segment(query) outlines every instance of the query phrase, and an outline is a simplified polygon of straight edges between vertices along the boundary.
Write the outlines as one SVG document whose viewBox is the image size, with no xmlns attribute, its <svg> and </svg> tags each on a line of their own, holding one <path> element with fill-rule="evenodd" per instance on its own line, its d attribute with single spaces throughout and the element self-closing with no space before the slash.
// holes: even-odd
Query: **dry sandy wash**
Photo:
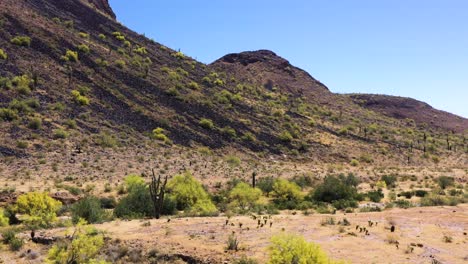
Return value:
<svg viewBox="0 0 468 264">
<path fill-rule="evenodd" d="M 150 226 L 144 221 L 126 221 L 112 222 L 96 226 L 101 230 L 105 231 L 113 238 L 118 238 L 127 243 L 140 246 L 147 249 L 155 248 L 168 252 L 194 256 L 211 263 L 227 263 L 231 260 L 243 255 L 256 258 L 261 264 L 267 261 L 267 249 L 271 235 L 283 232 L 301 234 L 308 240 L 320 244 L 333 258 L 346 260 L 355 263 L 431 263 L 433 257 L 443 263 L 468 263 L 467 237 L 468 227 L 468 204 L 455 207 L 433 207 L 402 209 L 394 209 L 378 213 L 357 213 L 329 215 L 289 215 L 285 214 L 274 216 L 264 228 L 257 228 L 257 221 L 249 217 L 234 217 L 229 220 L 236 226 L 225 225 L 227 217 L 203 218 L 185 218 L 173 219 L 168 223 L 166 219 L 150 221 Z M 236 252 L 228 252 L 224 249 L 228 237 L 233 231 L 237 234 L 242 250 Z M 339 225 L 330 225 L 322 226 L 321 222 L 328 217 L 334 217 L 337 223 L 345 218 L 352 224 L 341 230 Z M 369 236 L 356 230 L 356 225 L 365 226 L 369 231 Z M 398 240 L 400 249 L 386 241 L 392 236 Z M 396 231 L 392 234 L 389 229 L 392 223 L 396 226 Z M 379 223 L 369 228 L 368 220 Z M 445 242 L 444 236 L 452 238 L 452 242 Z M 409 246 L 415 249 L 411 254 Z M 270 229 L 270 221 L 274 222 Z M 239 223 L 244 224 L 241 229 Z"/>
</svg>

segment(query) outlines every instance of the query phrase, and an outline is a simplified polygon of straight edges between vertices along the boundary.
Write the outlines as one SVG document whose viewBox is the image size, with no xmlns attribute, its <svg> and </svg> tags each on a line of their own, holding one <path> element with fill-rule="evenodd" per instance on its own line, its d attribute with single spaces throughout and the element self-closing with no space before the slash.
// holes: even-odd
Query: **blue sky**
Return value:
<svg viewBox="0 0 468 264">
<path fill-rule="evenodd" d="M 332 92 L 345 93 L 353 92 L 386 94 L 412 97 L 426 102 L 436 107 L 468 118 L 468 0 L 325 0 L 320 1 L 294 0 L 283 1 L 275 0 L 178 0 L 165 1 L 145 0 L 134 1 L 122 0 L 109 0 L 120 21 L 130 28 L 174 49 L 178 49 L 204 63 L 209 63 L 226 54 L 249 50 L 268 49 L 287 59 L 294 65 L 302 68 L 327 85 Z"/>
</svg>

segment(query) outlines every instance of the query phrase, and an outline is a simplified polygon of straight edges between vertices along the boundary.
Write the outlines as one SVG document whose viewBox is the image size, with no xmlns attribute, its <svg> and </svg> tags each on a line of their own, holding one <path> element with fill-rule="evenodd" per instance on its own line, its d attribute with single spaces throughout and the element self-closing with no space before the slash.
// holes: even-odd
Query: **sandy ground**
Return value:
<svg viewBox="0 0 468 264">
<path fill-rule="evenodd" d="M 150 220 L 151 226 L 144 227 L 141 221 L 113 222 L 99 225 L 98 228 L 107 232 L 111 237 L 131 241 L 139 240 L 145 248 L 157 248 L 179 253 L 198 256 L 202 259 L 210 260 L 222 263 L 242 255 L 246 255 L 258 259 L 260 263 L 264 263 L 268 257 L 267 248 L 271 236 L 283 232 L 299 234 L 304 236 L 308 240 L 320 244 L 333 258 L 346 260 L 355 263 L 431 263 L 431 258 L 435 258 L 443 263 L 468 263 L 468 236 L 463 233 L 468 232 L 468 205 L 461 205 L 456 207 L 434 207 L 403 209 L 394 209 L 379 213 L 359 213 L 328 215 L 283 215 L 273 216 L 266 226 L 262 228 L 257 228 L 257 221 L 249 217 L 235 217 L 229 220 L 236 226 L 225 225 L 226 217 L 206 218 L 188 218 L 173 219 L 169 222 L 165 220 Z M 237 235 L 242 249 L 237 252 L 228 252 L 224 249 L 229 234 L 233 232 Z M 337 222 L 345 218 L 351 222 L 350 226 L 344 227 L 344 232 L 340 233 L 338 225 L 321 226 L 321 222 L 328 217 L 334 217 Z M 385 241 L 392 234 L 389 229 L 391 222 L 397 227 L 393 236 L 399 241 L 399 250 L 393 245 Z M 356 230 L 356 225 L 365 226 L 369 231 L 369 236 Z M 422 247 L 413 246 L 414 250 L 411 254 L 406 252 L 411 243 L 422 244 Z M 444 242 L 444 236 L 449 236 L 454 240 L 450 243 Z M 369 227 L 368 220 L 378 222 L 377 226 Z M 269 225 L 270 221 L 274 222 L 270 229 Z M 244 225 L 239 229 L 239 223 Z M 355 237 L 349 233 L 356 233 Z"/>
</svg>

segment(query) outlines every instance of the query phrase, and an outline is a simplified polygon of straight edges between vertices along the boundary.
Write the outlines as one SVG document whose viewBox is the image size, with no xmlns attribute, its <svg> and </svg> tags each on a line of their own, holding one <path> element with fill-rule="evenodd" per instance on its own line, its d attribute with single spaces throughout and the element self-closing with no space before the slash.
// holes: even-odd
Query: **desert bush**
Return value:
<svg viewBox="0 0 468 264">
<path fill-rule="evenodd" d="M 77 90 L 73 90 L 72 89 L 71 94 L 75 102 L 83 106 L 89 105 L 90 103 L 90 99 L 80 93 L 81 92 Z"/>
<path fill-rule="evenodd" d="M 13 88 L 12 80 L 10 78 L 6 77 L 0 77 L 0 88 L 2 89 L 9 90 Z"/>
<path fill-rule="evenodd" d="M 83 32 L 79 32 L 78 35 L 82 38 L 88 38 L 91 36 L 87 33 Z"/>
<path fill-rule="evenodd" d="M 388 187 L 393 188 L 397 187 L 396 186 L 397 179 L 396 176 L 392 175 L 385 175 L 381 177 L 381 180 L 385 182 L 387 186 Z"/>
<path fill-rule="evenodd" d="M 0 119 L 4 121 L 8 121 L 8 122 L 16 120 L 19 118 L 18 113 L 18 111 L 6 108 L 0 108 Z"/>
<path fill-rule="evenodd" d="M 240 158 L 236 156 L 230 155 L 228 155 L 224 158 L 227 164 L 232 167 L 236 167 L 240 166 L 241 162 Z"/>
<path fill-rule="evenodd" d="M 62 56 L 61 59 L 66 62 L 78 62 L 79 59 L 78 54 L 77 52 L 71 50 L 67 50 L 65 54 L 65 55 Z"/>
<path fill-rule="evenodd" d="M 101 207 L 104 209 L 114 209 L 116 207 L 117 203 L 117 202 L 114 197 L 103 197 L 99 199 L 101 204 Z"/>
<path fill-rule="evenodd" d="M 428 193 L 427 191 L 423 190 L 415 190 L 414 193 L 416 197 L 425 197 Z"/>
<path fill-rule="evenodd" d="M 273 191 L 273 187 L 275 180 L 274 178 L 270 176 L 271 177 L 263 177 L 257 180 L 257 182 L 256 186 L 263 191 L 264 194 L 268 196 Z"/>
<path fill-rule="evenodd" d="M 60 209 L 62 204 L 58 201 L 50 197 L 47 193 L 43 192 L 31 192 L 19 196 L 16 202 L 15 209 L 16 213 L 24 214 L 24 221 L 27 225 L 35 227 L 46 227 L 50 225 L 55 221 L 56 217 L 56 212 Z"/>
<path fill-rule="evenodd" d="M 105 264 L 105 261 L 96 259 L 101 250 L 104 245 L 104 236 L 97 231 L 94 227 L 86 225 L 86 221 L 82 220 L 75 226 L 74 230 L 70 230 L 67 232 L 71 239 L 72 240 L 65 240 L 60 243 L 56 244 L 48 251 L 47 260 L 46 262 L 52 264 L 81 263 L 94 263 Z"/>
<path fill-rule="evenodd" d="M 422 198 L 421 199 L 421 206 L 440 206 L 447 205 L 449 204 L 449 200 L 447 198 L 440 195 L 435 194 L 431 194 Z"/>
<path fill-rule="evenodd" d="M 192 81 L 188 84 L 188 88 L 192 89 L 193 90 L 199 90 L 200 88 L 199 84 L 193 81 Z"/>
<path fill-rule="evenodd" d="M 117 147 L 119 143 L 115 136 L 105 132 L 101 132 L 98 136 L 96 140 L 97 144 L 102 147 L 105 148 L 113 148 Z"/>
<path fill-rule="evenodd" d="M 378 191 L 370 191 L 366 193 L 367 197 L 373 202 L 377 202 L 375 203 L 382 201 L 380 200 L 384 198 L 384 195 L 381 189 L 376 190 Z"/>
<path fill-rule="evenodd" d="M 55 139 L 64 139 L 68 138 L 69 134 L 65 130 L 61 129 L 55 129 L 53 133 L 54 140 Z"/>
<path fill-rule="evenodd" d="M 142 55 L 142 56 L 147 54 L 148 53 L 145 47 L 136 47 L 134 50 L 134 52 L 140 55 Z"/>
<path fill-rule="evenodd" d="M 64 24 L 66 27 L 67 28 L 69 28 L 70 29 L 74 27 L 74 21 L 72 20 L 67 20 L 69 21 L 65 21 Z"/>
<path fill-rule="evenodd" d="M 126 64 L 127 63 L 123 60 L 116 60 L 115 63 L 116 66 L 121 69 L 125 68 Z"/>
<path fill-rule="evenodd" d="M 10 41 L 12 44 L 25 47 L 29 47 L 31 43 L 31 38 L 27 36 L 17 36 L 13 38 Z"/>
<path fill-rule="evenodd" d="M 213 214 L 217 212 L 216 206 L 212 203 L 208 194 L 203 188 L 200 182 L 197 181 L 188 171 L 183 174 L 174 176 L 167 184 L 167 187 L 170 195 L 169 196 L 173 198 L 176 204 L 177 210 L 184 210 L 190 213 L 197 215 L 208 215 Z"/>
<path fill-rule="evenodd" d="M 87 54 L 91 51 L 90 50 L 89 46 L 84 44 L 81 44 L 77 46 L 77 49 L 81 52 L 85 54 Z"/>
<path fill-rule="evenodd" d="M 35 117 L 30 119 L 28 124 L 28 128 L 35 130 L 37 130 L 41 128 L 42 126 L 42 119 L 38 117 Z"/>
<path fill-rule="evenodd" d="M 318 202 L 335 203 L 334 206 L 340 206 L 336 209 L 343 209 L 350 206 L 354 207 L 357 204 L 355 200 L 358 199 L 357 191 L 355 186 L 348 184 L 344 176 L 339 177 L 331 176 L 326 176 L 323 183 L 319 185 L 309 194 L 308 199 L 312 201 Z"/>
<path fill-rule="evenodd" d="M 12 83 L 18 93 L 24 95 L 29 95 L 31 92 L 31 88 L 30 86 L 31 82 L 30 78 L 27 75 L 23 74 L 25 75 L 16 76 L 12 79 Z"/>
<path fill-rule="evenodd" d="M 22 141 L 17 141 L 17 144 L 16 144 L 18 148 L 23 149 L 27 149 L 29 145 L 28 142 Z"/>
<path fill-rule="evenodd" d="M 10 249 L 13 251 L 19 251 L 22 247 L 24 243 L 24 242 L 22 239 L 18 238 L 15 230 L 11 229 L 7 229 L 2 233 L 3 243 L 9 245 Z"/>
<path fill-rule="evenodd" d="M 152 138 L 156 139 L 157 140 L 165 142 L 169 142 L 170 141 L 168 137 L 165 134 L 165 130 L 162 128 L 158 127 L 152 131 Z"/>
<path fill-rule="evenodd" d="M 234 234 L 230 234 L 232 235 L 229 235 L 228 239 L 226 243 L 227 243 L 226 250 L 238 251 L 239 242 L 237 238 Z"/>
<path fill-rule="evenodd" d="M 255 259 L 249 258 L 248 257 L 244 255 L 245 256 L 240 257 L 240 258 L 233 261 L 233 264 L 258 264 L 258 263 Z"/>
<path fill-rule="evenodd" d="M 289 234 L 281 234 L 272 237 L 271 244 L 268 249 L 269 251 L 269 264 L 302 263 L 326 264 L 341 263 L 330 259 L 324 251 L 316 244 L 311 242 L 307 242 L 303 237 Z"/>
<path fill-rule="evenodd" d="M 303 196 L 301 192 L 300 187 L 296 184 L 287 180 L 283 179 L 276 179 L 273 185 L 272 195 L 274 199 L 274 203 L 278 205 L 279 209 L 295 209 L 299 203 L 303 200 Z"/>
<path fill-rule="evenodd" d="M 400 197 L 402 196 L 408 199 L 410 199 L 414 194 L 414 192 L 410 191 L 404 191 L 406 192 L 401 192 L 396 196 Z"/>
<path fill-rule="evenodd" d="M 437 178 L 437 182 L 439 186 L 443 189 L 446 189 L 448 187 L 453 186 L 455 182 L 453 177 L 443 176 L 441 176 Z"/>
<path fill-rule="evenodd" d="M 355 167 L 360 165 L 359 161 L 355 159 L 352 159 L 350 163 L 351 166 Z"/>
<path fill-rule="evenodd" d="M 6 52 L 2 49 L 0 49 L 0 59 L 2 60 L 6 60 L 8 57 Z"/>
<path fill-rule="evenodd" d="M 89 223 L 100 223 L 104 220 L 105 212 L 101 207 L 101 203 L 99 199 L 95 197 L 91 196 L 87 196 L 76 203 L 71 207 L 72 217 L 73 223 L 77 224 L 80 219 L 84 219 Z"/>
<path fill-rule="evenodd" d="M 180 51 L 173 53 L 172 56 L 179 59 L 184 59 L 185 57 L 185 55 Z"/>
<path fill-rule="evenodd" d="M 258 201 L 262 194 L 261 190 L 257 188 L 253 188 L 249 185 L 243 182 L 240 182 L 233 188 L 229 194 L 229 198 L 231 202 L 231 205 L 242 208 L 240 209 L 243 210 L 247 210 L 253 207 L 256 202 Z"/>
<path fill-rule="evenodd" d="M 413 205 L 410 201 L 406 200 L 400 200 L 402 199 L 394 201 L 394 203 L 397 207 L 406 209 L 412 207 L 413 207 Z"/>
<path fill-rule="evenodd" d="M 9 225 L 9 218 L 6 214 L 5 210 L 2 208 L 0 208 L 0 227 L 4 227 Z"/>
<path fill-rule="evenodd" d="M 228 126 L 227 126 L 223 128 L 222 127 L 221 132 L 226 135 L 227 135 L 231 138 L 235 138 L 237 135 L 236 130 Z"/>
<path fill-rule="evenodd" d="M 289 131 L 283 131 L 278 137 L 280 140 L 287 143 L 292 141 L 293 139 L 293 137 Z"/>
<path fill-rule="evenodd" d="M 211 130 L 214 129 L 214 124 L 212 120 L 204 118 L 203 118 L 199 121 L 199 125 L 204 128 L 207 129 Z"/>
</svg>

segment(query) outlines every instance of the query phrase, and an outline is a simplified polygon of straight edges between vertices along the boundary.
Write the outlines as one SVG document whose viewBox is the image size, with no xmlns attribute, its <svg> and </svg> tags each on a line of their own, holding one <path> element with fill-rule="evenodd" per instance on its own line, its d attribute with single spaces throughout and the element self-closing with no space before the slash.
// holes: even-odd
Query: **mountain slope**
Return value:
<svg viewBox="0 0 468 264">
<path fill-rule="evenodd" d="M 92 149 L 112 148 L 116 151 L 170 147 L 172 143 L 185 147 L 207 146 L 213 149 L 233 148 L 246 153 L 281 154 L 328 162 L 348 162 L 365 154 L 375 155 L 375 161 L 391 161 L 399 163 L 405 160 L 409 149 L 423 150 L 423 134 L 431 135 L 434 154 L 448 156 L 464 151 L 466 147 L 462 135 L 453 134 L 450 143 L 458 147 L 449 151 L 444 148 L 446 131 L 437 126 L 426 128 L 366 109 L 353 102 L 352 98 L 331 93 L 325 86 L 304 71 L 293 66 L 286 60 L 269 51 L 265 50 L 228 55 L 209 65 L 205 65 L 130 30 L 116 22 L 104 1 L 68 0 L 59 1 L 45 0 L 24 1 L 4 0 L 4 7 L 0 14 L 0 48 L 7 54 L 7 58 L 0 60 L 0 120 L 0 131 L 3 136 L 0 141 L 1 155 L 20 157 L 63 149 L 82 148 Z"/>
<path fill-rule="evenodd" d="M 459 133 L 461 133 L 468 130 L 468 119 L 443 111 L 435 109 L 428 104 L 411 98 L 384 95 L 366 94 L 350 94 L 349 97 L 353 99 L 353 101 L 363 107 L 396 119 L 411 119 L 421 125 L 428 127 L 435 127 Z"/>
</svg>

